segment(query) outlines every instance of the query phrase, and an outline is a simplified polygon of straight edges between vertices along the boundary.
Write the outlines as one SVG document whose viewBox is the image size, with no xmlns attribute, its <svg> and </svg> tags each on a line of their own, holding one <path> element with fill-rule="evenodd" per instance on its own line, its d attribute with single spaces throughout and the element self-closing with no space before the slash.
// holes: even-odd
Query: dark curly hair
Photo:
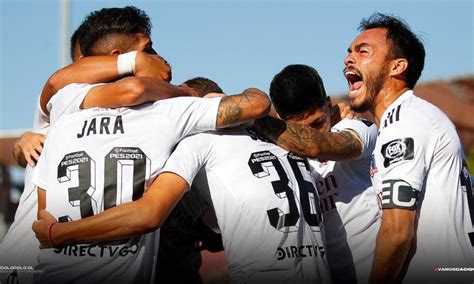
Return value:
<svg viewBox="0 0 474 284">
<path fill-rule="evenodd" d="M 133 6 L 129 6 L 122 8 L 104 8 L 98 11 L 91 12 L 84 20 L 80 26 L 79 41 L 82 54 L 85 56 L 95 55 L 93 50 L 99 41 L 105 39 L 106 37 L 118 35 L 130 35 L 136 33 L 144 33 L 145 35 L 150 36 L 152 25 L 149 17 L 145 12 Z"/>
<path fill-rule="evenodd" d="M 368 18 L 364 18 L 361 22 L 359 28 L 362 31 L 377 28 L 383 28 L 387 29 L 386 37 L 391 40 L 391 47 L 390 51 L 392 59 L 399 58 L 405 58 L 408 62 L 408 67 L 406 72 L 405 81 L 408 87 L 412 89 L 420 77 L 424 67 L 425 51 L 423 44 L 417 35 L 413 33 L 408 25 L 401 19 L 394 16 L 378 13 L 374 13 Z"/>
<path fill-rule="evenodd" d="M 323 106 L 327 99 L 326 92 L 321 78 L 316 70 L 310 66 L 297 64 L 298 65 L 289 65 L 276 75 L 274 77 L 270 85 L 270 95 L 273 104 L 276 110 L 282 119 L 287 119 L 300 116 L 304 113 L 313 109 Z"/>
</svg>

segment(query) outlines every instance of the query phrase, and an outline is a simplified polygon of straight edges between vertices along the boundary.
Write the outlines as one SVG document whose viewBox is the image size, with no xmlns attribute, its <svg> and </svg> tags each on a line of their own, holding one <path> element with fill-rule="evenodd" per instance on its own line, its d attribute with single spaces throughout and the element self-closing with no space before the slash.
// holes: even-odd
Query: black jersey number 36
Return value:
<svg viewBox="0 0 474 284">
<path fill-rule="evenodd" d="M 278 157 L 269 151 L 252 153 L 249 159 L 248 164 L 254 176 L 258 178 L 270 177 L 272 172 L 276 172 L 278 179 L 271 182 L 275 195 L 282 199 L 286 197 L 288 201 L 288 214 L 279 208 L 273 208 L 267 211 L 270 224 L 278 230 L 292 231 L 300 218 L 298 207 L 300 207 L 305 221 L 310 227 L 319 227 L 321 213 L 320 211 L 319 198 L 313 183 L 304 179 L 302 171 L 309 171 L 309 166 L 307 160 L 293 154 L 289 153 L 287 157 L 288 162 L 296 180 L 299 190 L 300 206 L 298 206 L 296 195 L 294 191 L 295 186 L 291 183 L 287 173 Z"/>
<path fill-rule="evenodd" d="M 133 186 L 132 200 L 136 200 L 142 196 L 145 188 L 147 157 L 140 148 L 132 147 L 114 147 L 104 158 L 104 183 L 103 187 L 104 193 L 104 210 L 116 206 L 117 195 L 121 196 L 126 195 L 123 181 L 131 180 L 132 188 Z M 96 189 L 96 169 L 95 161 L 84 151 L 79 151 L 65 155 L 59 164 L 57 170 L 57 178 L 60 183 L 71 181 L 72 176 L 72 172 L 77 171 L 78 181 L 78 186 L 68 188 L 69 203 L 74 207 L 79 206 L 81 218 L 85 218 L 94 215 L 96 202 L 92 197 Z M 59 218 L 61 223 L 72 219 L 66 215 Z M 133 170 L 125 171 L 126 166 L 133 167 Z M 133 177 L 124 175 L 133 171 Z"/>
</svg>

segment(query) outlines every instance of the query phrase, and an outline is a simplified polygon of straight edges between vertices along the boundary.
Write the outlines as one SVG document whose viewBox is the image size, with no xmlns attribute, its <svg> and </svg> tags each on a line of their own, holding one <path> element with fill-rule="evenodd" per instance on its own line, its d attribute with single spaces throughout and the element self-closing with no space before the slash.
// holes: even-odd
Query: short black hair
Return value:
<svg viewBox="0 0 474 284">
<path fill-rule="evenodd" d="M 82 35 L 83 31 L 83 25 L 81 24 L 73 33 L 70 39 L 70 52 L 71 60 L 74 61 L 74 52 L 76 48 L 76 46 L 78 43 L 80 48 L 79 39 Z"/>
<path fill-rule="evenodd" d="M 122 8 L 104 8 L 98 11 L 91 12 L 84 20 L 81 25 L 82 32 L 79 37 L 81 51 L 84 56 L 94 55 L 92 50 L 94 46 L 99 40 L 111 35 L 117 35 L 121 34 L 126 35 L 130 35 L 136 33 L 143 33 L 148 36 L 150 36 L 152 25 L 149 17 L 145 12 L 133 6 L 127 6 Z"/>
<path fill-rule="evenodd" d="M 327 97 L 323 82 L 316 69 L 306 65 L 296 64 L 298 65 L 289 65 L 274 77 L 270 86 L 270 95 L 273 104 L 280 117 L 285 120 L 296 116 L 300 116 L 306 112 L 324 105 L 327 100 Z"/>
<path fill-rule="evenodd" d="M 391 47 L 390 51 L 392 59 L 399 58 L 405 58 L 408 62 L 408 67 L 406 72 L 405 81 L 409 88 L 413 89 L 421 75 L 424 66 L 425 56 L 425 50 L 423 44 L 418 36 L 412 32 L 409 26 L 400 18 L 391 15 L 387 15 L 380 13 L 374 13 L 368 18 L 363 18 L 358 29 L 363 31 L 376 28 L 383 28 L 387 29 L 386 37 L 391 40 Z"/>
<path fill-rule="evenodd" d="M 204 77 L 196 77 L 183 82 L 183 83 L 197 91 L 199 95 L 199 97 L 202 97 L 209 93 L 223 93 L 222 89 L 221 89 L 217 83 L 212 80 L 209 79 Z"/>
</svg>

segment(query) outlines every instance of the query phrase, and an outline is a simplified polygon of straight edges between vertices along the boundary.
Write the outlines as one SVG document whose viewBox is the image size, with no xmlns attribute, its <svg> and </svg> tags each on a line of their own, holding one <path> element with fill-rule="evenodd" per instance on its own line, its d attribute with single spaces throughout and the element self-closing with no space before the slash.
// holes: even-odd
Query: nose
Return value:
<svg viewBox="0 0 474 284">
<path fill-rule="evenodd" d="M 351 52 L 349 52 L 344 59 L 344 63 L 346 67 L 347 66 L 351 64 L 354 64 L 354 59 Z"/>
</svg>

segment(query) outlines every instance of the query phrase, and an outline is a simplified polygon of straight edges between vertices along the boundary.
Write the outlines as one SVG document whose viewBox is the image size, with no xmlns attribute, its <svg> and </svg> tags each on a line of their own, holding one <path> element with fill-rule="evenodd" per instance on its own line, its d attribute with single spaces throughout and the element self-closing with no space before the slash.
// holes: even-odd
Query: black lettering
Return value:
<svg viewBox="0 0 474 284">
<path fill-rule="evenodd" d="M 113 257 L 119 248 L 120 247 L 112 246 L 107 247 L 109 248 L 109 252 L 111 257 Z"/>
<path fill-rule="evenodd" d="M 101 246 L 100 249 L 100 257 L 103 257 L 104 255 L 104 251 L 106 248 L 106 246 Z"/>
<path fill-rule="evenodd" d="M 100 130 L 100 134 L 103 134 L 105 132 L 106 134 L 110 134 L 108 127 L 110 122 L 110 117 L 104 117 L 102 118 L 101 119 Z"/>
<path fill-rule="evenodd" d="M 285 258 L 286 255 L 284 250 L 280 247 L 277 250 L 277 260 L 281 260 Z"/>
<path fill-rule="evenodd" d="M 130 252 L 134 254 L 138 252 L 139 248 L 140 247 L 136 244 L 132 245 L 130 248 Z"/>
<path fill-rule="evenodd" d="M 77 138 L 82 138 L 84 136 L 85 130 L 87 124 L 87 120 L 83 122 L 85 123 L 84 124 L 81 132 L 77 134 Z"/>
<path fill-rule="evenodd" d="M 79 246 L 79 256 L 86 256 L 86 246 Z"/>
<path fill-rule="evenodd" d="M 53 252 L 57 254 L 61 253 L 62 250 L 66 248 L 54 248 Z"/>
<path fill-rule="evenodd" d="M 91 249 L 97 247 L 95 246 L 89 246 L 88 249 L 87 254 L 90 256 L 96 257 L 96 254 L 92 253 L 91 250 Z"/>
<path fill-rule="evenodd" d="M 299 249 L 299 254 L 301 257 L 305 257 L 308 256 L 304 254 L 303 251 L 305 247 L 306 246 L 300 246 Z"/>
<path fill-rule="evenodd" d="M 129 248 L 128 246 L 124 246 L 120 249 L 119 254 L 119 255 L 123 257 L 127 255 L 129 252 Z"/>
<path fill-rule="evenodd" d="M 116 117 L 114 128 L 113 134 L 116 134 L 119 130 L 121 134 L 124 134 L 124 131 L 122 117 L 121 115 L 120 115 Z"/>
<path fill-rule="evenodd" d="M 308 250 L 309 256 L 313 256 L 312 251 L 313 246 L 311 245 L 307 245 L 306 247 Z"/>
<path fill-rule="evenodd" d="M 298 252 L 296 247 L 295 246 L 291 246 L 292 257 L 298 257 Z"/>
<path fill-rule="evenodd" d="M 69 255 L 72 255 L 77 256 L 77 246 L 73 245 L 74 246 L 69 246 Z"/>
<path fill-rule="evenodd" d="M 91 133 L 92 131 L 92 134 L 96 134 L 96 118 L 93 118 L 90 123 L 89 126 L 88 130 L 86 135 L 89 136 Z"/>
</svg>

